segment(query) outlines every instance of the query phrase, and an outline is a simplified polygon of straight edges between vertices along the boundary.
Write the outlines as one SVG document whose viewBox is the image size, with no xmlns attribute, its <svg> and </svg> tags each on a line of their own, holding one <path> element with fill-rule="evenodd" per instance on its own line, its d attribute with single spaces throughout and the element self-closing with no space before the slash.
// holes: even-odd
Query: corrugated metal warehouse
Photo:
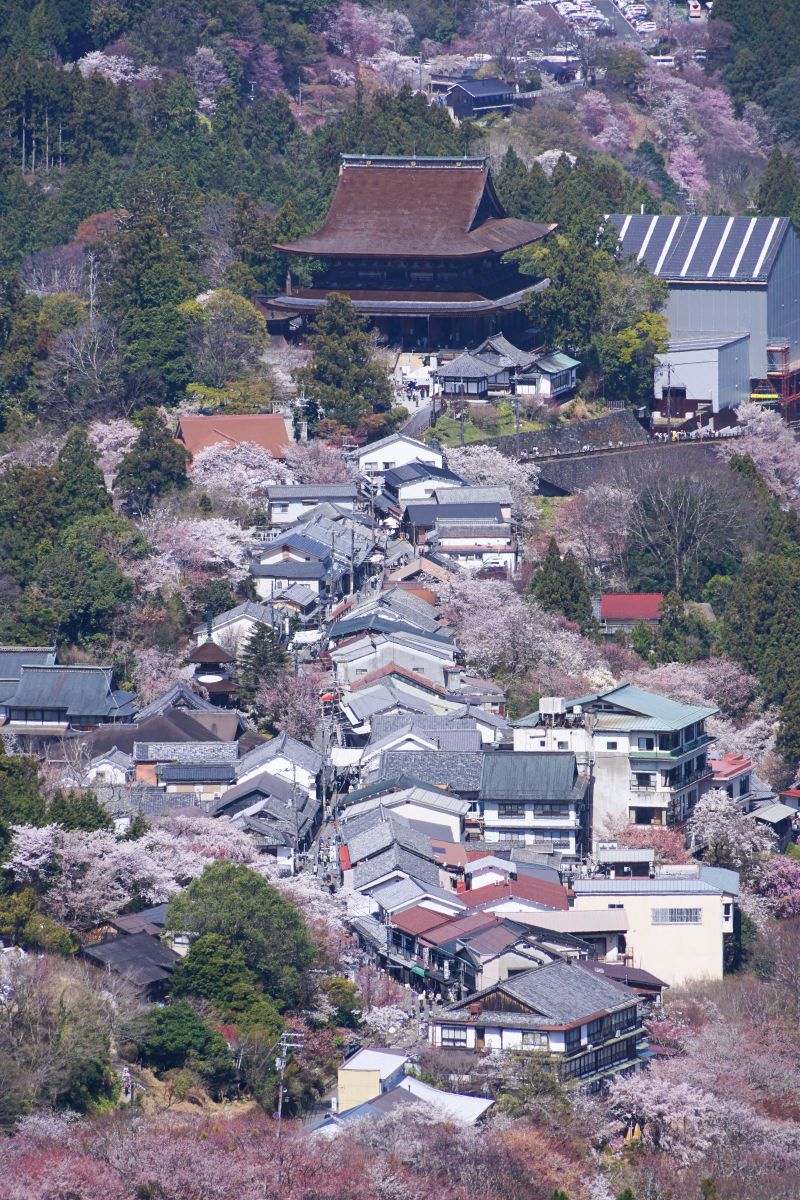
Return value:
<svg viewBox="0 0 800 1200">
<path fill-rule="evenodd" d="M 690 339 L 739 345 L 742 335 L 749 336 L 748 357 L 751 390 L 760 383 L 765 394 L 773 393 L 784 410 L 796 408 L 800 387 L 800 239 L 787 218 L 757 217 L 618 215 L 608 218 L 617 229 L 623 254 L 645 262 L 649 269 L 668 284 L 669 294 L 666 315 L 674 343 L 686 343 Z M 740 372 L 722 371 L 712 387 L 718 401 L 713 411 L 741 402 Z M 689 388 L 708 393 L 709 355 L 701 354 L 696 378 L 692 375 L 690 362 L 684 352 L 681 365 Z M 724 362 L 724 352 L 716 361 Z"/>
</svg>

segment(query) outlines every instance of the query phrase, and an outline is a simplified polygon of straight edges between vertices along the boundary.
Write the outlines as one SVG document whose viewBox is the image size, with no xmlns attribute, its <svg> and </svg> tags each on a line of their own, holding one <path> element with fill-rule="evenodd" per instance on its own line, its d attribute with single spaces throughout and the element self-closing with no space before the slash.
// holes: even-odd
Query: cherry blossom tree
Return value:
<svg viewBox="0 0 800 1200">
<path fill-rule="evenodd" d="M 105 475 L 114 475 L 121 461 L 134 445 L 139 435 L 139 429 L 125 418 L 110 418 L 105 420 L 97 420 L 91 423 L 87 431 L 90 440 L 99 453 L 99 466 Z"/>
<path fill-rule="evenodd" d="M 697 151 L 691 146 L 685 143 L 677 145 L 670 155 L 668 166 L 669 173 L 680 186 L 695 195 L 703 195 L 708 191 L 709 185 L 703 161 Z"/>
<path fill-rule="evenodd" d="M 620 847 L 627 849 L 653 849 L 655 856 L 654 860 L 657 865 L 666 864 L 681 864 L 692 861 L 685 847 L 683 834 L 678 830 L 665 827 L 650 826 L 646 827 L 632 825 L 622 820 L 608 823 L 606 832 L 609 838 L 617 842 Z"/>
<path fill-rule="evenodd" d="M 134 686 L 139 703 L 144 706 L 165 692 L 177 682 L 181 681 L 191 686 L 192 678 L 192 668 L 183 665 L 176 655 L 154 646 L 137 651 L 135 666 L 132 672 Z"/>
<path fill-rule="evenodd" d="M 27 291 L 38 296 L 68 292 L 85 295 L 87 258 L 85 247 L 74 241 L 65 245 L 38 251 L 23 262 L 20 268 L 20 277 Z"/>
<path fill-rule="evenodd" d="M 312 742 L 320 724 L 320 691 L 327 677 L 325 672 L 315 669 L 304 670 L 296 675 L 292 669 L 284 669 L 273 683 L 265 684 L 256 697 L 256 703 L 260 711 L 266 712 L 269 721 L 276 728 L 302 741 Z"/>
<path fill-rule="evenodd" d="M 697 802 L 687 825 L 692 845 L 696 850 L 702 850 L 704 860 L 712 865 L 726 867 L 750 874 L 774 845 L 774 837 L 749 815 L 744 814 L 739 803 L 732 799 L 724 789 L 713 788 L 703 794 Z"/>
<path fill-rule="evenodd" d="M 326 33 L 330 46 L 356 61 L 362 61 L 373 58 L 382 50 L 389 47 L 393 38 L 397 40 L 393 33 L 392 24 L 387 18 L 388 14 L 366 9 L 347 0 L 334 13 L 327 27 Z M 409 25 L 410 32 L 413 36 L 413 30 Z"/>
<path fill-rule="evenodd" d="M 449 448 L 446 453 L 447 467 L 474 486 L 508 486 L 511 492 L 513 512 L 518 519 L 529 520 L 536 516 L 537 509 L 532 497 L 538 485 L 539 471 L 533 463 L 524 463 L 520 460 L 503 454 L 493 446 L 487 445 Z"/>
<path fill-rule="evenodd" d="M 228 821 L 199 818 L 168 818 L 134 841 L 118 840 L 113 833 L 105 831 L 91 832 L 63 830 L 60 826 L 14 826 L 10 858 L 4 866 L 19 884 L 33 887 L 39 894 L 44 911 L 71 928 L 85 929 L 103 918 L 114 915 L 136 899 L 141 904 L 163 903 L 201 873 L 210 860 L 224 858 L 250 864 L 259 857 L 253 841 L 246 835 L 232 827 Z"/>
<path fill-rule="evenodd" d="M 186 62 L 186 71 L 199 97 L 199 109 L 212 116 L 216 110 L 216 97 L 218 92 L 229 85 L 228 76 L 222 63 L 213 50 L 207 47 L 200 47 Z"/>
<path fill-rule="evenodd" d="M 284 451 L 284 462 L 298 482 L 304 484 L 327 484 L 350 483 L 356 478 L 356 472 L 341 450 L 331 446 L 319 438 L 308 442 L 293 442 Z"/>
<path fill-rule="evenodd" d="M 547 538 L 554 536 L 562 552 L 572 551 L 584 567 L 589 576 L 603 582 L 607 588 L 625 585 L 624 560 L 627 544 L 627 535 L 634 498 L 633 490 L 625 486 L 601 483 L 592 485 L 584 491 L 560 505 L 547 532 Z"/>
<path fill-rule="evenodd" d="M 253 503 L 263 500 L 268 486 L 289 481 L 289 474 L 283 464 L 274 458 L 260 446 L 249 442 L 241 442 L 232 447 L 220 442 L 201 450 L 194 456 L 189 475 L 195 487 L 211 495 L 221 493 L 228 497 Z"/>
<path fill-rule="evenodd" d="M 744 431 L 742 436 L 729 442 L 720 442 L 718 452 L 727 459 L 735 455 L 749 455 L 767 486 L 783 501 L 796 504 L 800 498 L 800 446 L 787 424 L 777 412 L 764 409 L 755 404 L 747 403 L 737 407 L 737 422 Z"/>
<path fill-rule="evenodd" d="M 211 570 L 224 575 L 235 584 L 246 577 L 248 553 L 251 540 L 247 531 L 235 522 L 224 518 L 195 519 L 185 518 L 176 520 L 163 509 L 152 514 L 141 523 L 142 532 L 154 549 L 154 558 L 165 560 L 168 565 L 195 571 Z"/>
<path fill-rule="evenodd" d="M 133 59 L 126 56 L 109 54 L 102 51 L 93 51 L 88 53 L 74 64 L 69 64 L 67 69 L 77 68 L 81 75 L 85 78 L 95 74 L 101 75 L 116 85 L 124 83 L 143 82 L 160 79 L 162 74 L 156 66 L 138 67 Z"/>
<path fill-rule="evenodd" d="M 245 63 L 246 78 L 251 84 L 254 92 L 263 97 L 270 97 L 284 88 L 282 69 L 278 55 L 272 46 L 266 43 L 248 41 L 241 39 L 227 38 L 227 46 Z"/>
<path fill-rule="evenodd" d="M 774 855 L 760 869 L 757 880 L 757 889 L 760 895 L 766 899 L 774 915 L 780 919 L 786 919 L 800 916 L 800 861 L 781 855 Z"/>
</svg>

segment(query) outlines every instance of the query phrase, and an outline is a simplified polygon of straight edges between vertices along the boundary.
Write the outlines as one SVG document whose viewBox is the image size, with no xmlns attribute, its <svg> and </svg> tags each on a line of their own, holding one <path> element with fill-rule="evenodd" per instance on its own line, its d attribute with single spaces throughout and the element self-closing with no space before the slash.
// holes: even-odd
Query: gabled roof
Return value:
<svg viewBox="0 0 800 1200">
<path fill-rule="evenodd" d="M 502 368 L 494 365 L 484 359 L 475 357 L 467 352 L 448 362 L 444 363 L 430 373 L 440 380 L 448 379 L 465 380 L 471 379 L 476 380 L 491 378 L 501 373 Z"/>
<path fill-rule="evenodd" d="M 441 458 L 441 452 L 421 441 L 403 433 L 393 433 L 381 439 L 368 443 L 359 449 L 356 457 L 361 458 L 370 453 L 401 441 L 411 445 L 427 453 Z"/>
<path fill-rule="evenodd" d="M 355 890 L 367 889 L 371 884 L 394 871 L 398 871 L 428 886 L 439 886 L 439 870 L 435 863 L 427 860 L 395 843 L 388 849 L 372 858 L 362 861 L 353 870 L 353 886 Z"/>
<path fill-rule="evenodd" d="M 171 709 L 177 708 L 202 712 L 218 712 L 215 706 L 197 693 L 183 680 L 177 682 L 154 700 L 148 704 L 136 710 L 135 716 L 137 721 L 141 722 L 155 715 L 161 715 Z"/>
<path fill-rule="evenodd" d="M 481 98 L 489 96 L 514 94 L 514 86 L 497 77 L 488 77 L 479 79 L 460 79 L 455 81 L 451 90 L 459 88 L 474 98 Z"/>
<path fill-rule="evenodd" d="M 660 619 L 662 605 L 664 598 L 663 593 L 602 593 L 600 599 L 600 618 L 608 620 L 643 621 L 656 621 Z"/>
<path fill-rule="evenodd" d="M 216 630 L 239 619 L 251 618 L 253 621 L 273 625 L 278 621 L 272 604 L 249 601 L 245 602 L 213 617 L 212 622 L 212 631 Z M 207 622 L 203 622 L 193 627 L 195 636 L 207 631 Z"/>
<path fill-rule="evenodd" d="M 451 1012 L 468 1009 L 470 1004 L 495 992 L 499 992 L 520 1004 L 531 1015 L 541 1017 L 540 1024 L 543 1028 L 573 1026 L 593 1017 L 633 1005 L 637 1002 L 637 995 L 626 987 L 584 970 L 577 963 L 558 961 L 523 972 L 446 1009 L 445 1021 Z M 491 1012 L 491 1006 L 487 1003 L 486 1012 Z"/>
<path fill-rule="evenodd" d="M 97 666 L 56 666 L 24 665 L 18 683 L 5 702 L 12 708 L 58 710 L 65 713 L 67 720 L 79 720 L 83 718 L 112 718 L 131 713 L 135 697 L 129 693 L 120 693 L 113 690 L 113 668 Z"/>
<path fill-rule="evenodd" d="M 491 884 L 469 890 L 461 894 L 466 907 L 474 909 L 512 899 L 529 902 L 539 907 L 564 911 L 568 908 L 567 894 L 563 886 L 531 875 L 522 874 L 516 879 Z"/>
<path fill-rule="evenodd" d="M 97 965 L 121 975 L 139 987 L 166 980 L 180 958 L 178 954 L 161 943 L 158 938 L 145 932 L 124 934 L 93 945 L 82 947 L 81 954 Z"/>
<path fill-rule="evenodd" d="M 480 788 L 482 764 L 486 756 L 483 751 L 451 752 L 438 751 L 388 751 L 383 754 L 380 765 L 381 775 L 410 774 L 424 782 L 451 789 L 457 793 L 477 793 Z"/>
<path fill-rule="evenodd" d="M 492 334 L 473 351 L 474 355 L 479 357 L 485 354 L 494 354 L 500 357 L 505 358 L 517 366 L 522 368 L 530 364 L 534 357 L 531 353 L 520 349 L 508 340 L 501 332 L 500 334 Z"/>
<path fill-rule="evenodd" d="M 673 283 L 688 282 L 729 286 L 745 283 L 766 283 L 784 239 L 790 231 L 791 223 L 787 218 L 774 217 L 672 216 L 630 215 L 614 214 L 607 219 L 618 232 L 622 254 L 644 261 L 654 275 Z"/>
<path fill-rule="evenodd" d="M 370 257 L 412 256 L 416 258 L 477 256 L 503 252 L 537 241 L 555 227 L 507 217 L 496 195 L 485 159 L 422 159 L 344 156 L 342 160 L 336 191 L 320 230 L 290 243 L 279 244 L 278 248 L 293 253 L 323 257 L 344 255 Z"/>
<path fill-rule="evenodd" d="M 288 447 L 290 442 L 284 418 L 279 414 L 264 414 L 230 415 L 217 414 L 213 416 L 191 415 L 182 416 L 179 420 L 177 435 L 192 456 L 211 446 L 221 444 L 231 448 L 244 442 L 256 444 L 276 458 L 282 458 L 284 450 Z"/>
<path fill-rule="evenodd" d="M 583 798 L 587 785 L 587 778 L 578 774 L 575 755 L 563 752 L 540 752 L 499 751 L 484 754 L 479 792 L 481 799 L 537 800 L 577 802 Z"/>
<path fill-rule="evenodd" d="M 323 757 L 311 747 L 285 733 L 281 734 L 256 747 L 241 758 L 237 764 L 237 776 L 240 778 L 254 769 L 282 756 L 302 767 L 314 776 L 322 769 Z"/>
</svg>

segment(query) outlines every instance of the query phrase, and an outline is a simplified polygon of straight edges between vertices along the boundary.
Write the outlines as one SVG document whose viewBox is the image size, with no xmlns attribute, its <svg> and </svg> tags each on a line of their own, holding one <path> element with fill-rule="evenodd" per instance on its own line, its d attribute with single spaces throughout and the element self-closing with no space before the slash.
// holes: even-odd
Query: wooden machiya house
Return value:
<svg viewBox="0 0 800 1200">
<path fill-rule="evenodd" d="M 275 328 L 293 329 L 305 324 L 333 292 L 345 293 L 391 343 L 411 348 L 465 347 L 501 331 L 522 340 L 526 322 L 520 307 L 527 293 L 542 282 L 519 273 L 516 264 L 503 261 L 507 253 L 543 239 L 556 227 L 509 217 L 497 197 L 486 159 L 374 157 L 343 155 L 335 194 L 320 230 L 290 243 L 277 245 L 277 249 L 316 265 L 311 288 L 294 283 L 289 272 L 284 293 L 265 301 L 268 323 Z"/>
</svg>

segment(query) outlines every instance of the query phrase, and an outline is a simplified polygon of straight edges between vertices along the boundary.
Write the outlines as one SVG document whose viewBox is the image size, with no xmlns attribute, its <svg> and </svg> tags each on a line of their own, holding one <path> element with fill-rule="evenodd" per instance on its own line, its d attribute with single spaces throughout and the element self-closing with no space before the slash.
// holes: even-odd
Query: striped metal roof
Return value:
<svg viewBox="0 0 800 1200">
<path fill-rule="evenodd" d="M 614 214 L 607 218 L 618 231 L 623 253 L 645 262 L 652 273 L 669 282 L 697 282 L 732 285 L 767 281 L 781 244 L 790 224 L 787 218 L 755 217 L 633 215 Z"/>
</svg>

